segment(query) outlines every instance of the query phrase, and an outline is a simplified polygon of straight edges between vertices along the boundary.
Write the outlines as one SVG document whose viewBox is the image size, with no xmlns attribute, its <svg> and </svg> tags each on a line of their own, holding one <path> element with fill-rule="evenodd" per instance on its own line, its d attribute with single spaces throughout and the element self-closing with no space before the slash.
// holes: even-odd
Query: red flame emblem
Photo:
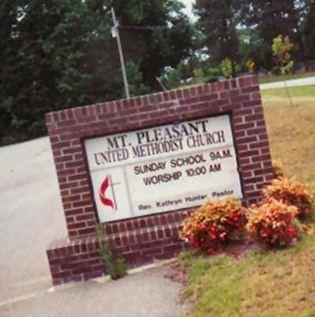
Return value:
<svg viewBox="0 0 315 317">
<path fill-rule="evenodd" d="M 107 175 L 104 181 L 102 182 L 101 187 L 99 192 L 99 196 L 102 203 L 106 206 L 108 206 L 114 209 L 117 209 L 114 202 L 110 199 L 111 198 L 106 197 L 106 193 L 107 189 L 111 186 L 112 192 L 113 190 L 111 182 L 111 177 Z M 114 191 L 113 193 L 114 198 L 115 200 Z"/>
</svg>

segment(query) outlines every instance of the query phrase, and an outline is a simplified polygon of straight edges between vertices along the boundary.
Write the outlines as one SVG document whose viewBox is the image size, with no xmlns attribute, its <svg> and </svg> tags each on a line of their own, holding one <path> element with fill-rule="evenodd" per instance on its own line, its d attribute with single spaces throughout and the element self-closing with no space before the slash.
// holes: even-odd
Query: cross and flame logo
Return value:
<svg viewBox="0 0 315 317">
<path fill-rule="evenodd" d="M 105 179 L 104 180 L 101 185 L 100 189 L 99 194 L 100 199 L 103 204 L 104 205 L 110 207 L 114 210 L 117 210 L 117 205 L 115 193 L 114 189 L 114 185 L 116 185 L 117 184 L 113 184 L 111 175 L 106 175 Z M 111 199 L 107 196 L 105 195 L 109 188 L 110 189 L 113 198 Z"/>
</svg>

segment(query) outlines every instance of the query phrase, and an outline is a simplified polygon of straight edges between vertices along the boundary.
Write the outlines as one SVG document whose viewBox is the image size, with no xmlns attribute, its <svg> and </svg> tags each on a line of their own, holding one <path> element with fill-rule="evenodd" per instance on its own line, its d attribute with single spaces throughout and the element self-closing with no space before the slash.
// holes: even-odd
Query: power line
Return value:
<svg viewBox="0 0 315 317">
<path fill-rule="evenodd" d="M 152 30 L 160 28 L 167 29 L 169 29 L 169 27 L 164 25 L 156 25 L 154 26 L 119 26 L 120 29 L 127 29 L 144 30 Z"/>
</svg>

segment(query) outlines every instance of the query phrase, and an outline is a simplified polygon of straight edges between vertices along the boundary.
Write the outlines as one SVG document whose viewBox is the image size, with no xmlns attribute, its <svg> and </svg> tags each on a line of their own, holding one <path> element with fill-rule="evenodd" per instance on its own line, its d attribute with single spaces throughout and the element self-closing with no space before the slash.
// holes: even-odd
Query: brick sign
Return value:
<svg viewBox="0 0 315 317">
<path fill-rule="evenodd" d="M 128 100 L 120 100 L 48 113 L 46 119 L 69 237 L 55 240 L 47 251 L 53 282 L 56 285 L 72 281 L 84 280 L 104 274 L 105 270 L 99 256 L 96 229 L 100 223 L 105 229 L 110 246 L 128 261 L 130 267 L 173 256 L 185 248 L 185 243 L 179 240 L 178 231 L 187 210 L 195 209 L 206 199 L 222 198 L 231 195 L 241 198 L 244 205 L 259 202 L 262 187 L 273 178 L 268 140 L 258 84 L 255 75 L 225 81 L 132 98 Z"/>
<path fill-rule="evenodd" d="M 241 183 L 237 163 L 233 137 L 229 114 L 183 122 L 146 129 L 89 139 L 84 141 L 93 188 L 95 202 L 100 222 L 130 218 L 168 211 L 193 207 L 200 205 L 207 199 L 223 198 L 231 195 L 242 199 Z"/>
</svg>

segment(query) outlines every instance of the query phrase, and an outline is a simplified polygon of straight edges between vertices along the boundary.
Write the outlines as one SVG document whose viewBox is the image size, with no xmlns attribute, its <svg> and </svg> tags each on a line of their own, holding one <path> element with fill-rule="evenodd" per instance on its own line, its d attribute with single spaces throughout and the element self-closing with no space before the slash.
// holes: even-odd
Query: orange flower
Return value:
<svg viewBox="0 0 315 317">
<path fill-rule="evenodd" d="M 246 215 L 246 211 L 242 206 L 240 201 L 232 198 L 226 198 L 228 199 L 214 201 L 206 203 L 184 221 L 182 229 L 179 236 L 184 240 L 188 241 L 191 247 L 203 250 L 209 253 L 221 247 L 223 244 L 240 239 L 245 233 Z"/>
<path fill-rule="evenodd" d="M 270 198 L 268 201 L 258 207 L 253 208 L 248 218 L 247 230 L 250 237 L 258 243 L 268 246 L 286 246 L 292 244 L 295 240 L 300 232 L 298 227 L 295 222 L 298 209 L 294 206 L 289 206 L 280 201 Z"/>
<path fill-rule="evenodd" d="M 292 205 L 298 207 L 298 217 L 307 217 L 311 215 L 312 209 L 312 205 L 313 197 L 310 192 L 306 189 L 304 185 L 294 179 L 282 178 L 277 179 L 273 180 L 272 184 L 263 190 L 263 195 L 265 200 L 272 198 L 279 200 L 288 205 Z"/>
</svg>

